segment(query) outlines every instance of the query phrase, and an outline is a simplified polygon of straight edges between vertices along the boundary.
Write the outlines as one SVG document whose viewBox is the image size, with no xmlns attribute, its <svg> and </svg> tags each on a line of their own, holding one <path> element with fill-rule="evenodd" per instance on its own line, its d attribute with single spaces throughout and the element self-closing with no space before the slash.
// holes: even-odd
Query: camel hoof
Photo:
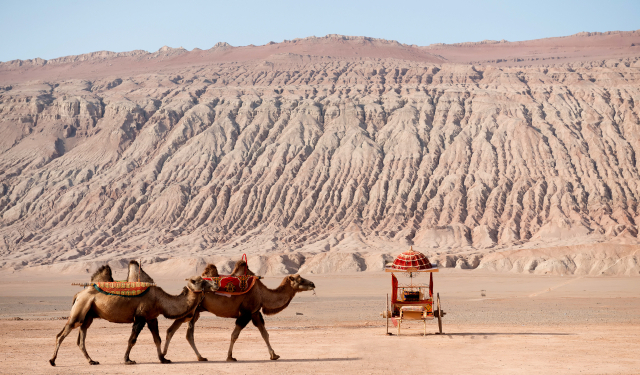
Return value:
<svg viewBox="0 0 640 375">
<path fill-rule="evenodd" d="M 201 357 L 197 359 L 199 360 L 197 361 L 208 361 L 208 359 L 203 357 Z"/>
<path fill-rule="evenodd" d="M 280 358 L 280 356 L 275 354 L 273 354 L 270 359 L 272 360 L 276 360 Z"/>
<path fill-rule="evenodd" d="M 161 363 L 166 364 L 172 363 L 171 360 L 170 360 L 163 358 L 162 360 L 161 358 Z"/>
<path fill-rule="evenodd" d="M 228 362 L 236 362 L 237 360 L 237 359 L 230 357 L 229 357 L 225 360 Z"/>
<path fill-rule="evenodd" d="M 55 360 L 51 359 L 49 361 L 50 365 L 55 367 Z"/>
<path fill-rule="evenodd" d="M 89 362 L 90 365 L 99 365 L 99 362 L 91 360 Z"/>
<path fill-rule="evenodd" d="M 136 363 L 135 361 L 131 360 L 127 360 L 126 362 L 125 360 L 125 365 L 135 365 Z"/>
</svg>

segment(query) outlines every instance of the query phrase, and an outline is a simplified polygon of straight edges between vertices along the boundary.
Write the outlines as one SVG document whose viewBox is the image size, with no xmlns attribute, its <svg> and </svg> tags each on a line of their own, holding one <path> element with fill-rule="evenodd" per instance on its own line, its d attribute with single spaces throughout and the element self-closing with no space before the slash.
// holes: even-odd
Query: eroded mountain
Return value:
<svg viewBox="0 0 640 375">
<path fill-rule="evenodd" d="M 77 78 L 5 81 L 0 87 L 0 245 L 3 269 L 72 261 L 103 261 L 117 257 L 145 257 L 159 262 L 174 257 L 235 256 L 244 252 L 258 254 L 278 272 L 294 272 L 304 266 L 316 272 L 382 267 L 387 256 L 369 255 L 392 253 L 411 245 L 450 265 L 476 268 L 487 253 L 510 249 L 589 245 L 605 241 L 637 245 L 640 192 L 637 155 L 640 150 L 640 58 L 629 57 L 549 65 L 503 66 L 437 63 L 394 58 L 336 58 L 280 54 L 257 60 L 178 66 L 139 73 Z M 319 261 L 336 252 L 342 254 L 324 262 Z"/>
</svg>

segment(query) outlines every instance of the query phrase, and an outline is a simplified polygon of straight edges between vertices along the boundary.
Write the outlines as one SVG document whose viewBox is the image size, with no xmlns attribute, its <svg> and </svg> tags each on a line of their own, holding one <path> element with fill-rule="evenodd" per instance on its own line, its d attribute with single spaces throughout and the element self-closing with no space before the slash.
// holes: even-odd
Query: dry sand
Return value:
<svg viewBox="0 0 640 375">
<path fill-rule="evenodd" d="M 444 320 L 444 335 L 421 336 L 420 323 L 409 324 L 400 336 L 385 336 L 384 320 L 378 315 L 384 308 L 385 295 L 390 291 L 389 274 L 365 273 L 334 275 L 305 275 L 317 284 L 317 296 L 306 292 L 297 296 L 289 307 L 280 314 L 266 318 L 272 344 L 281 359 L 275 362 L 268 360 L 268 354 L 258 330 L 249 325 L 242 333 L 233 352 L 239 363 L 224 362 L 234 321 L 204 314 L 196 327 L 196 342 L 202 354 L 210 360 L 206 363 L 198 362 L 184 337 L 184 327 L 175 335 L 167 357 L 175 362 L 169 365 L 159 365 L 150 333 L 145 328 L 131 354 L 139 364 L 131 368 L 122 364 L 131 325 L 96 321 L 88 332 L 87 347 L 90 355 L 102 364 L 89 367 L 75 343 L 77 329 L 63 344 L 55 368 L 48 364 L 54 345 L 54 337 L 64 325 L 64 320 L 51 320 L 68 314 L 72 296 L 79 288 L 68 285 L 73 281 L 83 281 L 86 275 L 4 275 L 0 279 L 0 373 L 40 373 L 44 374 L 109 373 L 201 374 L 210 373 L 297 373 L 388 374 L 420 371 L 441 374 L 552 373 L 575 374 L 637 374 L 640 368 L 640 290 L 637 278 L 617 277 L 571 277 L 488 273 L 448 269 L 435 275 L 435 288 L 440 294 L 447 315 Z M 177 293 L 183 284 L 178 278 L 156 280 L 170 293 Z M 279 283 L 279 277 L 268 277 L 265 282 L 272 287 Z M 171 321 L 160 318 L 161 332 L 167 329 Z M 428 332 L 435 333 L 437 324 L 429 323 Z M 23 284 L 24 276 L 32 281 Z M 22 321 L 8 320 L 19 316 Z"/>
</svg>

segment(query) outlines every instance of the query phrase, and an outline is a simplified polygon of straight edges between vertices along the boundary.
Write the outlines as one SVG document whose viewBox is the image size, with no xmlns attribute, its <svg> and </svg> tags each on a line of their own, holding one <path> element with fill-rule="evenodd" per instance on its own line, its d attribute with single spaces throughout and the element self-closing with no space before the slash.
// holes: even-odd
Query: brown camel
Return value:
<svg viewBox="0 0 640 375">
<path fill-rule="evenodd" d="M 268 315 L 273 315 L 285 309 L 297 292 L 312 290 L 316 287 L 314 283 L 297 275 L 291 275 L 284 278 L 279 287 L 275 289 L 269 289 L 260 280 L 256 280 L 255 284 L 251 290 L 241 295 L 226 296 L 215 293 L 206 293 L 203 300 L 194 313 L 175 320 L 167 331 L 163 354 L 166 355 L 171 338 L 184 322 L 189 322 L 186 337 L 200 362 L 208 360 L 200 355 L 195 345 L 194 338 L 195 325 L 201 311 L 208 311 L 220 317 L 231 318 L 236 318 L 236 325 L 231 337 L 227 361 L 237 361 L 232 355 L 233 346 L 243 328 L 251 321 L 259 330 L 267 346 L 271 359 L 276 361 L 279 357 L 270 346 L 268 332 L 266 331 L 264 319 L 260 311 L 261 310 Z"/>
<path fill-rule="evenodd" d="M 151 286 L 143 296 L 131 297 L 104 294 L 91 287 L 87 288 L 76 295 L 68 320 L 65 326 L 57 336 L 55 351 L 49 362 L 54 367 L 59 348 L 63 340 L 73 329 L 80 327 L 80 334 L 78 338 L 78 345 L 91 365 L 99 364 L 88 356 L 85 346 L 86 333 L 94 318 L 100 318 L 116 323 L 133 323 L 133 327 L 124 359 L 126 364 L 136 364 L 129 358 L 129 354 L 141 331 L 147 323 L 152 334 L 157 350 L 159 359 L 163 363 L 170 363 L 161 352 L 161 340 L 159 334 L 157 317 L 162 314 L 166 318 L 175 319 L 192 314 L 204 297 L 204 292 L 218 290 L 218 285 L 204 280 L 199 276 L 191 278 L 181 294 L 176 296 L 170 295 L 157 286 Z"/>
</svg>

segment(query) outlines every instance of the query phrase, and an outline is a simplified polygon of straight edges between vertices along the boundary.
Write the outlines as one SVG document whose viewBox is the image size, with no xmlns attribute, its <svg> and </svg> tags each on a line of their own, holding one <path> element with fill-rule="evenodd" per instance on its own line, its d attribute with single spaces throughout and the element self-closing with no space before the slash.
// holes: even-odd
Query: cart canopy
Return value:
<svg viewBox="0 0 640 375">
<path fill-rule="evenodd" d="M 420 252 L 414 251 L 411 246 L 411 249 L 398 255 L 391 266 L 386 269 L 391 271 L 406 272 L 416 272 L 434 269 L 436 267 L 430 263 L 429 259 L 423 254 Z"/>
</svg>

